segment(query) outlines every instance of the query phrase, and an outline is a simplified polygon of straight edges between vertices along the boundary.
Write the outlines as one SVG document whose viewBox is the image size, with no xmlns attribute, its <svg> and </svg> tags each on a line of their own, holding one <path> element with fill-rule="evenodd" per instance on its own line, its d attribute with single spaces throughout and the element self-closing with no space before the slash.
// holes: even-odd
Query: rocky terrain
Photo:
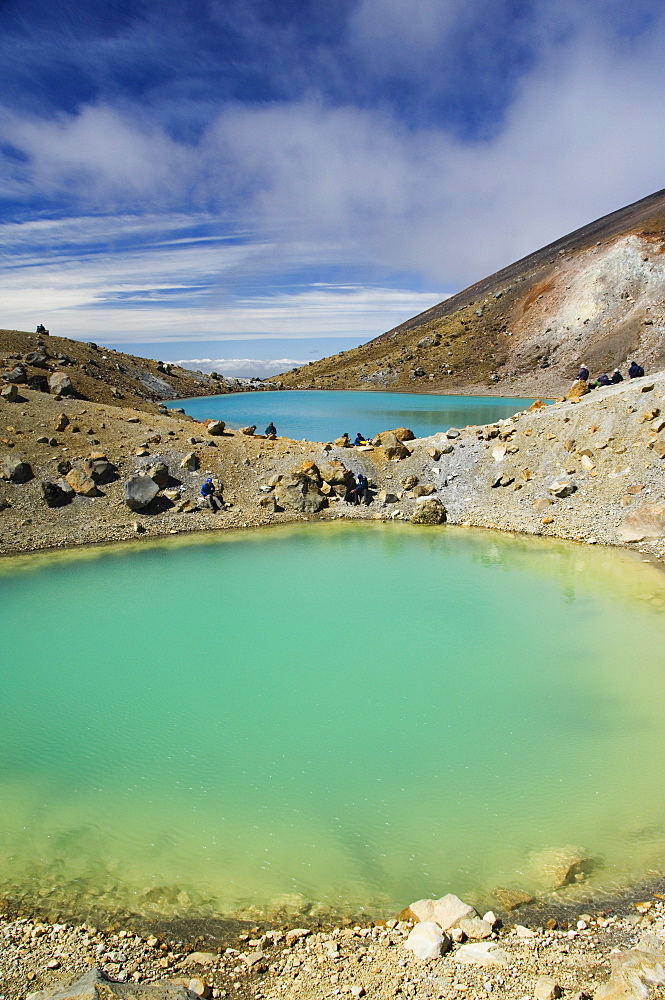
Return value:
<svg viewBox="0 0 665 1000">
<path fill-rule="evenodd" d="M 665 372 L 604 388 L 552 405 L 539 404 L 510 418 L 484 427 L 447 428 L 427 438 L 415 439 L 409 430 L 397 428 L 381 434 L 374 445 L 356 449 L 339 443 L 308 443 L 226 430 L 220 421 L 198 422 L 178 411 L 149 412 L 49 394 L 9 383 L 0 393 L 0 554 L 176 533 L 308 519 L 363 518 L 486 527 L 613 545 L 628 544 L 659 557 L 665 555 Z M 216 513 L 203 506 L 199 491 L 203 477 L 211 475 L 222 485 L 227 508 Z M 351 477 L 366 474 L 372 487 L 370 505 L 351 506 L 343 499 Z"/>
<path fill-rule="evenodd" d="M 564 393 L 584 361 L 594 376 L 620 367 L 624 372 L 634 356 L 650 371 L 665 368 L 665 192 L 659 192 L 591 224 L 488 277 L 364 345 L 308 365 L 270 380 L 287 388 L 352 389 L 558 397 Z"/>
<path fill-rule="evenodd" d="M 392 920 L 322 929 L 316 925 L 288 928 L 248 925 L 223 938 L 202 934 L 195 940 L 185 940 L 130 925 L 102 930 L 90 924 L 50 923 L 29 917 L 0 916 L 0 978 L 3 1000 L 115 1000 L 194 1000 L 198 997 L 303 1000 L 344 997 L 386 1000 L 396 997 L 437 998 L 502 996 L 510 1000 L 553 1000 L 558 997 L 633 1000 L 662 996 L 665 983 L 665 911 L 660 894 L 624 903 L 618 912 L 578 907 L 554 917 L 531 907 L 481 916 L 457 897 L 449 893 L 438 900 L 419 900 Z"/>
<path fill-rule="evenodd" d="M 0 331 L 0 381 L 52 393 L 59 387 L 61 395 L 113 405 L 119 405 L 152 412 L 160 401 L 247 390 L 247 380 L 225 379 L 215 373 L 209 375 L 183 368 L 176 365 L 130 355 L 91 343 L 85 343 L 62 337 L 4 329 Z"/>
</svg>

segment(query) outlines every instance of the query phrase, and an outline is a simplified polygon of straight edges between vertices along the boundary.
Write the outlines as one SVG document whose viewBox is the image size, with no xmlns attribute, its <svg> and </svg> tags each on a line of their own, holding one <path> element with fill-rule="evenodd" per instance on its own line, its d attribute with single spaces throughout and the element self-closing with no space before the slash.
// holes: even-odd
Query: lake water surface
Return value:
<svg viewBox="0 0 665 1000">
<path fill-rule="evenodd" d="M 279 435 L 301 440 L 320 441 L 334 440 L 347 431 L 353 440 L 358 431 L 371 438 L 381 431 L 404 426 L 410 428 L 416 436 L 428 436 L 452 426 L 461 427 L 492 422 L 527 408 L 533 400 L 513 397 L 457 396 L 400 393 L 310 390 L 290 391 L 286 390 L 228 394 L 165 402 L 171 408 L 181 407 L 197 420 L 222 419 L 233 429 L 256 424 L 260 434 L 272 419 Z"/>
<path fill-rule="evenodd" d="M 585 893 L 665 870 L 665 808 L 660 767 L 665 755 L 665 579 L 660 571 L 625 553 L 454 528 L 342 523 L 231 533 L 220 539 L 191 538 L 0 562 L 0 623 L 3 645 L 0 715 L 0 893 L 86 912 L 95 907 L 153 913 L 266 913 L 314 905 L 327 911 L 391 913 L 419 897 L 452 891 L 486 903 L 497 884 L 544 892 L 543 852 L 574 846 L 594 860 Z"/>
</svg>

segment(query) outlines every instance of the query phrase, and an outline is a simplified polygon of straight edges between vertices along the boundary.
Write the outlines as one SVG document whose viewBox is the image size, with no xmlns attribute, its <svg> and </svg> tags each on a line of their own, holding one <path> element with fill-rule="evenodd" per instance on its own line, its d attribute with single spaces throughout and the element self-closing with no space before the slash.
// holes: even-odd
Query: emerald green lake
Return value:
<svg viewBox="0 0 665 1000">
<path fill-rule="evenodd" d="M 340 523 L 233 533 L 213 539 L 192 538 L 0 562 L 0 619 L 3 641 L 0 717 L 0 893 L 87 913 L 96 907 L 158 914 L 265 914 L 283 910 L 390 913 L 419 897 L 452 891 L 481 903 L 500 885 L 544 893 L 543 852 L 575 846 L 593 860 L 583 892 L 618 889 L 635 879 L 665 870 L 665 806 L 660 768 L 665 755 L 665 578 L 658 569 L 624 553 L 464 529 Z"/>
<path fill-rule="evenodd" d="M 333 440 L 348 431 L 353 441 L 358 431 L 369 438 L 384 430 L 406 425 L 417 436 L 427 436 L 453 426 L 480 425 L 508 417 L 527 408 L 533 400 L 524 398 L 357 391 L 298 390 L 273 391 L 269 390 L 174 400 L 164 403 L 168 408 L 184 408 L 187 413 L 198 420 L 223 419 L 231 429 L 256 424 L 260 433 L 273 420 L 280 436 L 317 441 Z"/>
</svg>

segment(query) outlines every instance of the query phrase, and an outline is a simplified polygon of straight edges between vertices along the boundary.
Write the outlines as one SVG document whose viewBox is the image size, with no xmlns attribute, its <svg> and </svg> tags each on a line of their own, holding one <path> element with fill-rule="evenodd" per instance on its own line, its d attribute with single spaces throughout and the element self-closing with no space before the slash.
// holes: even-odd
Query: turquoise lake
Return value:
<svg viewBox="0 0 665 1000">
<path fill-rule="evenodd" d="M 0 561 L 0 623 L 3 639 L 0 715 L 0 894 L 84 913 L 121 908 L 146 914 L 262 914 L 309 912 L 390 914 L 417 898 L 452 891 L 484 905 L 495 886 L 514 886 L 539 894 L 548 890 L 544 869 L 547 851 L 575 848 L 591 860 L 583 898 L 665 870 L 665 813 L 661 769 L 665 753 L 665 578 L 660 570 L 626 553 L 448 527 L 338 523 L 276 528 Z"/>
<path fill-rule="evenodd" d="M 333 391 L 314 390 L 289 391 L 285 390 L 229 394 L 165 402 L 168 408 L 184 408 L 187 413 L 197 419 L 222 419 L 233 429 L 255 424 L 260 434 L 272 419 L 279 435 L 299 440 L 322 441 L 334 440 L 347 431 L 353 441 L 358 431 L 371 438 L 381 431 L 406 426 L 417 436 L 427 436 L 453 426 L 461 427 L 492 422 L 527 408 L 534 400 L 511 397 L 455 396 L 378 392 Z"/>
</svg>

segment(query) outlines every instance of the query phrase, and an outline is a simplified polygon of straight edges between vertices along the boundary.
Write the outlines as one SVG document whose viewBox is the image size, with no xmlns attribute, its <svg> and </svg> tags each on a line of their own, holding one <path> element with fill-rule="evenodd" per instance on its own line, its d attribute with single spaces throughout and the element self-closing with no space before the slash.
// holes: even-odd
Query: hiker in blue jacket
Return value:
<svg viewBox="0 0 665 1000">
<path fill-rule="evenodd" d="M 215 512 L 224 508 L 224 503 L 222 498 L 217 491 L 214 483 L 212 477 L 208 477 L 202 485 L 200 491 L 209 507 Z M 221 495 L 221 486 L 219 492 Z"/>
</svg>

